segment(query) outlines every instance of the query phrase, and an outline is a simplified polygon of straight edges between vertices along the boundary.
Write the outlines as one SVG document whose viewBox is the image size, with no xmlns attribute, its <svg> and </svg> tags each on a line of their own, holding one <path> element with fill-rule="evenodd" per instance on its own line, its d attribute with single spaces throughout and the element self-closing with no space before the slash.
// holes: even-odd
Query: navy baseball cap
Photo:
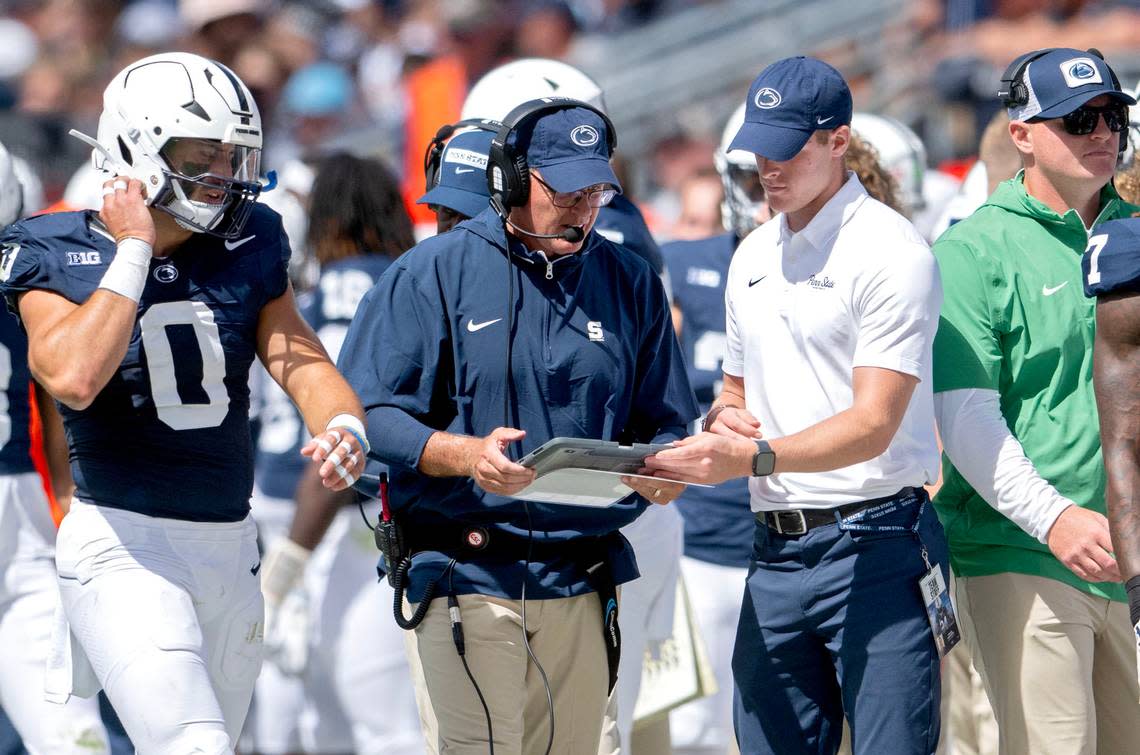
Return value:
<svg viewBox="0 0 1140 755">
<path fill-rule="evenodd" d="M 489 205 L 489 198 L 486 175 L 488 156 L 493 133 L 479 128 L 456 133 L 445 145 L 437 175 L 437 184 L 417 200 L 417 204 L 431 204 L 443 206 L 467 217 L 474 217 Z"/>
<path fill-rule="evenodd" d="M 1025 121 L 1033 118 L 1046 119 L 1063 117 L 1097 96 L 1108 95 L 1129 105 L 1135 105 L 1137 100 L 1121 89 L 1118 79 L 1105 61 L 1096 54 L 1071 48 L 1054 48 L 1031 60 L 1019 79 L 1025 87 L 1028 98 L 1024 104 L 1014 104 L 1008 107 L 1010 120 Z"/>
<path fill-rule="evenodd" d="M 801 150 L 814 131 L 850 124 L 853 109 L 851 93 L 845 80 L 835 68 L 815 58 L 799 56 L 779 60 L 765 68 L 753 82 L 749 89 L 744 122 L 731 143 L 729 150 L 744 150 L 778 162 L 789 160 Z"/>
<path fill-rule="evenodd" d="M 588 108 L 572 107 L 544 114 L 535 120 L 526 152 L 528 166 L 540 172 L 543 180 L 558 192 L 573 192 L 597 184 L 610 184 L 620 191 L 621 186 L 611 166 L 607 125 L 598 114 Z"/>
</svg>

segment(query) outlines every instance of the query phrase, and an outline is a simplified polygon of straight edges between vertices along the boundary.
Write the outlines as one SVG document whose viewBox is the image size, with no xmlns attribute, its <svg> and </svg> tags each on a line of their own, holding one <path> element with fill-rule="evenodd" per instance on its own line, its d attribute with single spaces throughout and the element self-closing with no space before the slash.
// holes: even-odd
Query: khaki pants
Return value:
<svg viewBox="0 0 1140 755">
<path fill-rule="evenodd" d="M 529 644 L 549 678 L 555 717 L 553 755 L 597 755 L 607 698 L 607 664 L 601 629 L 601 606 L 597 595 L 593 593 L 569 598 L 526 601 Z M 544 753 L 549 735 L 549 715 L 546 695 L 539 669 L 529 660 L 522 638 L 522 602 L 483 595 L 458 596 L 466 647 L 466 659 L 491 714 L 496 755 Z M 436 598 L 418 629 L 404 634 L 428 753 L 454 755 L 484 755 L 488 752 L 486 716 L 453 642 L 446 598 Z"/>
<path fill-rule="evenodd" d="M 1004 755 L 1124 755 L 1137 753 L 1140 743 L 1140 710 L 1135 649 L 1126 605 L 1091 596 L 1059 581 L 1028 575 L 1005 573 L 982 577 L 958 578 L 957 595 L 964 635 L 995 712 L 999 727 L 1000 751 Z"/>
</svg>

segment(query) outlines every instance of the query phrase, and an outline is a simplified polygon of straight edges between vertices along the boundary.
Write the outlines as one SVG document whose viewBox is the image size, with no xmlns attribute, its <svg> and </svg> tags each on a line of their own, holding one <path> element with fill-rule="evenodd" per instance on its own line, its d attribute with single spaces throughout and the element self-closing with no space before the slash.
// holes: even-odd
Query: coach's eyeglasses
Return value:
<svg viewBox="0 0 1140 755">
<path fill-rule="evenodd" d="M 577 206 L 582 197 L 586 197 L 588 206 L 592 208 L 598 208 L 608 205 L 618 192 L 609 184 L 599 184 L 572 192 L 563 192 L 557 191 L 543 180 L 538 174 L 532 171 L 531 174 L 534 179 L 545 188 L 554 206 L 562 208 L 571 208 Z"/>
<path fill-rule="evenodd" d="M 1112 133 L 1123 133 L 1129 126 L 1129 113 L 1128 106 L 1120 102 L 1115 102 L 1108 105 L 1097 107 L 1085 105 L 1059 118 L 1065 131 L 1070 135 L 1081 136 L 1090 134 L 1095 131 L 1102 115 L 1107 126 Z"/>
</svg>

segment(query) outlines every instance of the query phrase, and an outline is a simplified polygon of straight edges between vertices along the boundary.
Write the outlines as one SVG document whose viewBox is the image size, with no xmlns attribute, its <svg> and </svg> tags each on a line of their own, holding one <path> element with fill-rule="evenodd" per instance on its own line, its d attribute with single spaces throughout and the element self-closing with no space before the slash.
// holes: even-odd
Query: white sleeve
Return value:
<svg viewBox="0 0 1140 755">
<path fill-rule="evenodd" d="M 1075 503 L 1060 494 L 1050 483 L 1040 476 L 1009 429 L 1001 413 L 998 392 L 990 389 L 959 389 L 934 394 L 934 408 L 944 449 L 950 460 L 966 480 L 985 501 L 1040 542 L 1045 543 L 1049 530 L 1062 512 Z"/>
</svg>

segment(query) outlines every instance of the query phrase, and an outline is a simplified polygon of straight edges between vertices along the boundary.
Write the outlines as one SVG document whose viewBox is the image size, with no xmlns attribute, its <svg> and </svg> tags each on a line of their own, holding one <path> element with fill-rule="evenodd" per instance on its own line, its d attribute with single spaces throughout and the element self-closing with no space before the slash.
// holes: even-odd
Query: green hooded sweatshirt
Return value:
<svg viewBox="0 0 1140 755">
<path fill-rule="evenodd" d="M 1105 481 L 1092 379 L 1095 300 L 1083 295 L 1080 263 L 1089 234 L 1075 209 L 1061 215 L 1027 194 L 1021 173 L 1000 185 L 981 208 L 943 234 L 933 246 L 940 270 L 945 297 L 934 347 L 933 390 L 987 389 L 999 392 L 1002 415 L 1039 474 L 1067 498 L 1085 508 L 1105 514 Z M 1122 601 L 1126 596 L 1120 583 L 1085 583 L 1061 563 L 1048 548 L 985 502 L 943 455 L 943 485 L 934 501 L 951 546 L 951 562 L 956 574 L 969 577 L 1011 572 L 1053 578 L 1096 596 Z M 1132 215 L 1138 208 L 1123 201 L 1110 184 L 1101 193 L 1101 211 L 1095 223 Z"/>
</svg>

